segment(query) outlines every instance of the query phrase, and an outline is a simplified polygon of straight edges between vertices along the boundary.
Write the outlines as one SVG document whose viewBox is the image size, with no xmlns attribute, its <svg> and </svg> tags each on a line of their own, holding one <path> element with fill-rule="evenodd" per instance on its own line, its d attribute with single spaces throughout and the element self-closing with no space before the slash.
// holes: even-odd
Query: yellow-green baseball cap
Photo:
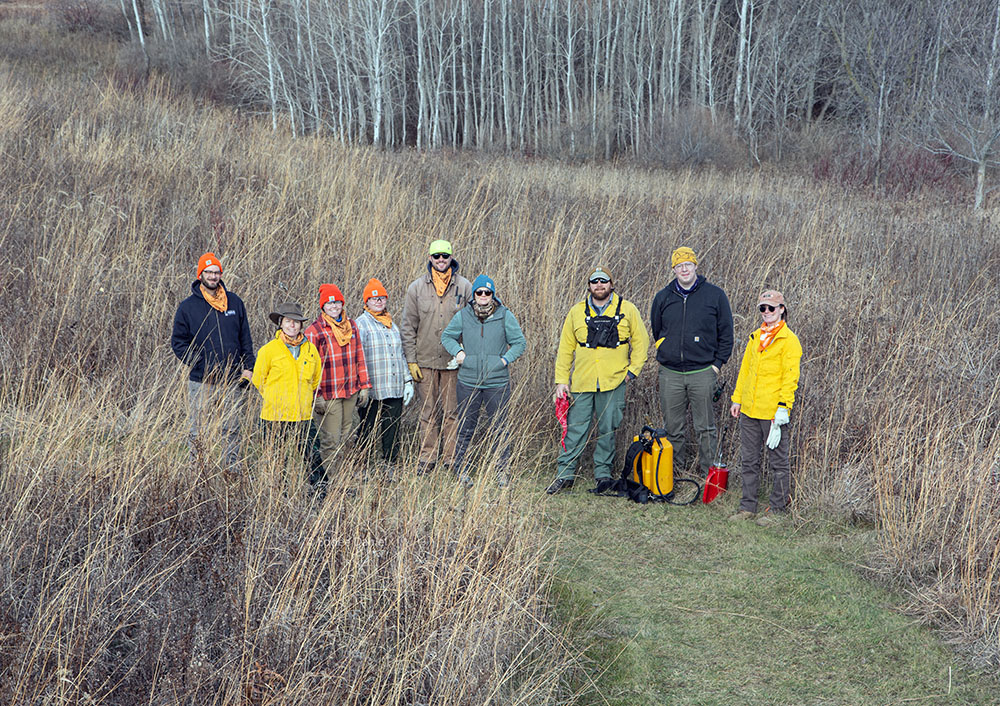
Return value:
<svg viewBox="0 0 1000 706">
<path fill-rule="evenodd" d="M 434 241 L 430 244 L 428 254 L 431 255 L 442 253 L 452 255 L 453 251 L 451 243 L 446 240 L 440 239 Z"/>
</svg>

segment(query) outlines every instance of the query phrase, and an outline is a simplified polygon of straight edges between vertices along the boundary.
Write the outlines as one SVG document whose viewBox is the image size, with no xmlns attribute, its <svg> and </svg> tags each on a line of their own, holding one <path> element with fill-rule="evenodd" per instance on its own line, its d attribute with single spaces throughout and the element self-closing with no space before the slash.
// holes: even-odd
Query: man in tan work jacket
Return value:
<svg viewBox="0 0 1000 706">
<path fill-rule="evenodd" d="M 439 459 L 449 469 L 454 459 L 458 423 L 456 389 L 458 364 L 441 345 L 441 334 L 456 312 L 468 303 L 472 297 L 471 283 L 458 273 L 459 266 L 454 257 L 451 243 L 445 240 L 436 240 L 430 244 L 426 273 L 412 282 L 407 289 L 400 329 L 404 354 L 412 377 L 417 382 L 420 399 L 420 420 L 421 442 L 417 470 L 418 476 L 431 470 Z"/>
</svg>

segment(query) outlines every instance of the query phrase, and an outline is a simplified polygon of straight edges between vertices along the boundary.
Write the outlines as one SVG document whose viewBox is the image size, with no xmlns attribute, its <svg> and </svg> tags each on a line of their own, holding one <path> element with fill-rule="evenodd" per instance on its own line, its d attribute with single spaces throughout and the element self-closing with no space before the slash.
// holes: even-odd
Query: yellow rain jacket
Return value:
<svg viewBox="0 0 1000 706">
<path fill-rule="evenodd" d="M 763 352 L 759 351 L 760 329 L 756 330 L 751 334 L 743 356 L 736 385 L 731 398 L 734 403 L 741 405 L 741 412 L 751 418 L 764 420 L 773 419 L 780 402 L 791 411 L 800 375 L 800 362 L 802 350 L 799 340 L 786 324 L 777 333 L 774 340 Z"/>
<path fill-rule="evenodd" d="M 286 345 L 281 339 L 279 330 L 273 340 L 263 346 L 258 352 L 251 383 L 262 393 L 263 401 L 260 418 L 269 421 L 295 422 L 311 420 L 314 394 L 321 381 L 322 364 L 318 349 L 307 339 L 303 339 L 298 359 L 294 358 Z"/>
<path fill-rule="evenodd" d="M 611 391 L 620 385 L 629 371 L 638 376 L 648 357 L 649 337 L 636 306 L 626 300 L 621 300 L 621 312 L 624 316 L 618 324 L 619 340 L 628 342 L 615 348 L 585 348 L 588 332 L 586 321 L 585 300 L 577 303 L 569 311 L 563 325 L 555 365 L 555 384 L 571 384 L 571 392 Z M 603 314 L 607 316 L 614 316 L 621 296 L 613 292 L 611 299 Z"/>
</svg>

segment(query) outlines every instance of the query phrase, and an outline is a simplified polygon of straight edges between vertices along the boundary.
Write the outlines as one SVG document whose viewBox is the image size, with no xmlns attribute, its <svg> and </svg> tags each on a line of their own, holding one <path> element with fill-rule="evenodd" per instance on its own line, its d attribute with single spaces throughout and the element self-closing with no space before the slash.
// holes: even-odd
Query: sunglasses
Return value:
<svg viewBox="0 0 1000 706">
<path fill-rule="evenodd" d="M 595 278 L 589 280 L 590 285 L 591 284 L 606 284 L 610 282 L 610 280 L 606 278 Z"/>
<path fill-rule="evenodd" d="M 760 304 L 758 308 L 761 313 L 768 312 L 772 312 L 776 311 L 778 307 L 773 306 L 765 304 Z"/>
<path fill-rule="evenodd" d="M 433 253 L 435 254 L 431 254 L 431 258 L 438 260 L 445 259 L 450 257 L 450 255 L 446 253 Z"/>
<path fill-rule="evenodd" d="M 492 296 L 493 292 L 488 289 L 479 289 L 474 292 L 475 296 Z"/>
</svg>

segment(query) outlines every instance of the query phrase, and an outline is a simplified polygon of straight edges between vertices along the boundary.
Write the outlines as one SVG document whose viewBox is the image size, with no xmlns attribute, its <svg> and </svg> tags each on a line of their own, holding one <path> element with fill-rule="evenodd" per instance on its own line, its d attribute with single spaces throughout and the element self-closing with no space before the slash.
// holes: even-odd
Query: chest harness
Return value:
<svg viewBox="0 0 1000 706">
<path fill-rule="evenodd" d="M 586 297 L 585 302 L 585 320 L 587 327 L 587 339 L 583 346 L 587 348 L 616 348 L 627 343 L 627 340 L 621 340 L 619 336 L 618 325 L 625 315 L 621 313 L 622 298 L 620 296 L 614 316 L 598 315 L 590 307 L 590 297 Z"/>
</svg>

